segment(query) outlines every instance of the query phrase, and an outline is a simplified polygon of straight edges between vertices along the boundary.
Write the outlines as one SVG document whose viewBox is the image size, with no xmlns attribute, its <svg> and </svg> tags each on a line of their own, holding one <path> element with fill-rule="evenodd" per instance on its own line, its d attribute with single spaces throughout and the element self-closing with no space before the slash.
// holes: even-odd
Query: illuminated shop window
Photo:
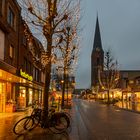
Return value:
<svg viewBox="0 0 140 140">
<path fill-rule="evenodd" d="M 5 108 L 6 96 L 6 84 L 0 82 L 0 112 L 5 112 Z"/>
<path fill-rule="evenodd" d="M 28 105 L 32 105 L 33 97 L 33 93 L 32 89 L 29 89 L 29 98 Z"/>
<path fill-rule="evenodd" d="M 5 92 L 7 92 L 7 96 L 6 101 L 8 102 L 12 102 L 12 88 L 10 83 L 7 83 L 6 87 L 7 91 Z"/>
<path fill-rule="evenodd" d="M 24 87 L 19 87 L 19 93 L 17 101 L 18 109 L 24 109 L 26 106 L 26 88 Z"/>
</svg>

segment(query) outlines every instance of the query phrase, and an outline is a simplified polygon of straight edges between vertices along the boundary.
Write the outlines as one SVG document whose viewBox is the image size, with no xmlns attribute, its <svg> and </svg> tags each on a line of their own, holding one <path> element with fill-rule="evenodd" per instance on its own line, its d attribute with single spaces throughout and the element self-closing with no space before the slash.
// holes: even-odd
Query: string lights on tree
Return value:
<svg viewBox="0 0 140 140">
<path fill-rule="evenodd" d="M 44 102 L 43 100 L 44 109 L 44 115 L 42 116 L 47 116 L 48 111 L 45 111 L 46 110 L 48 110 L 48 101 L 49 91 L 51 76 L 51 68 L 53 63 L 57 63 L 57 59 L 59 59 L 58 55 L 56 52 L 57 45 L 57 41 L 61 39 L 61 38 L 60 34 L 65 33 L 65 28 L 69 21 L 73 27 L 70 29 L 73 29 L 72 36 L 73 34 L 73 38 L 78 38 L 77 32 L 78 22 L 74 22 L 79 20 L 80 14 L 80 1 L 78 0 L 27 0 L 18 0 L 22 8 L 23 18 L 26 22 L 30 29 L 32 34 L 36 36 L 37 38 L 41 40 L 41 39 L 46 40 L 46 46 L 44 46 L 44 50 L 46 50 L 41 53 L 41 58 L 40 60 L 45 69 L 45 76 L 44 97 Z M 29 43 L 33 41 L 30 32 L 26 32 L 27 27 L 26 29 L 25 27 L 25 32 L 27 40 Z M 35 46 L 29 45 L 29 47 L 31 47 L 32 54 L 35 55 L 33 51 L 37 49 L 32 47 L 34 47 Z M 70 40 L 71 44 L 73 43 Z M 76 47 L 78 47 L 77 44 Z"/>
</svg>

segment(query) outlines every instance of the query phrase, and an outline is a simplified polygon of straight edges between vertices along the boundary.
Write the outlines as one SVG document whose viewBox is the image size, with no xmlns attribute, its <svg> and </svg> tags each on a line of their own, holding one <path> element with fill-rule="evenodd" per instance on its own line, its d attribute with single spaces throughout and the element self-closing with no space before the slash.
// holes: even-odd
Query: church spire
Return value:
<svg viewBox="0 0 140 140">
<path fill-rule="evenodd" d="M 102 50 L 102 45 L 100 31 L 98 18 L 98 14 L 97 16 L 96 23 L 95 34 L 94 39 L 93 50 L 96 50 L 96 48 L 100 48 L 98 49 Z"/>
<path fill-rule="evenodd" d="M 104 62 L 104 52 L 102 48 L 102 45 L 100 31 L 98 18 L 98 14 L 97 17 L 95 31 L 94 42 L 93 46 L 93 50 L 91 56 L 91 86 L 93 87 L 100 86 L 99 82 L 99 78 L 98 75 L 99 69 L 102 70 L 103 70 Z"/>
</svg>

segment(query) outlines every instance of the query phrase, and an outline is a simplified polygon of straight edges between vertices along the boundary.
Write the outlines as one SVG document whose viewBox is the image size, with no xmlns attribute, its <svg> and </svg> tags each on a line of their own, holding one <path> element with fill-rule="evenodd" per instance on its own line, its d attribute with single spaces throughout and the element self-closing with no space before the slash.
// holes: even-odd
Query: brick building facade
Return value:
<svg viewBox="0 0 140 140">
<path fill-rule="evenodd" d="M 24 27 L 25 22 L 22 20 L 21 13 L 21 9 L 16 0 L 1 0 L 0 3 L 0 112 L 11 112 L 15 111 L 15 107 L 17 109 L 24 109 L 32 104 L 34 100 L 39 100 L 39 102 L 42 102 L 43 95 L 44 79 L 44 72 L 41 66 L 41 62 L 34 63 L 34 57 L 30 52 L 29 48 L 28 43 L 26 40 L 24 31 L 25 25 Z M 36 56 L 40 57 L 40 53 L 43 49 L 43 47 L 39 41 L 33 36 L 32 35 L 33 41 L 33 45 L 35 48 L 36 52 Z"/>
</svg>

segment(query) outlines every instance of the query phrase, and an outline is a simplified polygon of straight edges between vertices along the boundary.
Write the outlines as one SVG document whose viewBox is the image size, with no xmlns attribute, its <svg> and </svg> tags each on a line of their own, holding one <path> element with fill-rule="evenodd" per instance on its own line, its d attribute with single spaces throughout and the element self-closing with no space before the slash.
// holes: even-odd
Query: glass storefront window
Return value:
<svg viewBox="0 0 140 140">
<path fill-rule="evenodd" d="M 17 101 L 18 110 L 19 109 L 24 109 L 26 106 L 26 88 L 24 87 L 19 87 L 19 95 Z"/>
<path fill-rule="evenodd" d="M 8 83 L 6 85 L 7 91 L 6 102 L 11 103 L 13 102 L 12 97 L 12 92 L 11 94 L 12 88 L 11 90 L 12 86 L 11 88 L 11 83 L 6 82 Z"/>
<path fill-rule="evenodd" d="M 9 82 L 0 82 L 0 112 L 12 112 L 16 110 L 12 108 L 16 107 L 15 106 L 15 102 L 16 104 L 15 99 L 15 88 L 14 84 L 13 84 Z"/>
<path fill-rule="evenodd" d="M 39 100 L 38 90 L 35 90 L 34 93 L 34 100 Z"/>
<path fill-rule="evenodd" d="M 31 89 L 29 89 L 29 98 L 28 105 L 32 105 L 33 97 L 33 90 Z"/>
<path fill-rule="evenodd" d="M 5 102 L 6 98 L 5 100 L 6 90 L 6 84 L 4 83 L 0 83 L 0 112 L 5 112 L 5 103 L 6 101 Z"/>
<path fill-rule="evenodd" d="M 39 103 L 42 103 L 42 93 L 43 92 L 39 91 Z"/>
</svg>

